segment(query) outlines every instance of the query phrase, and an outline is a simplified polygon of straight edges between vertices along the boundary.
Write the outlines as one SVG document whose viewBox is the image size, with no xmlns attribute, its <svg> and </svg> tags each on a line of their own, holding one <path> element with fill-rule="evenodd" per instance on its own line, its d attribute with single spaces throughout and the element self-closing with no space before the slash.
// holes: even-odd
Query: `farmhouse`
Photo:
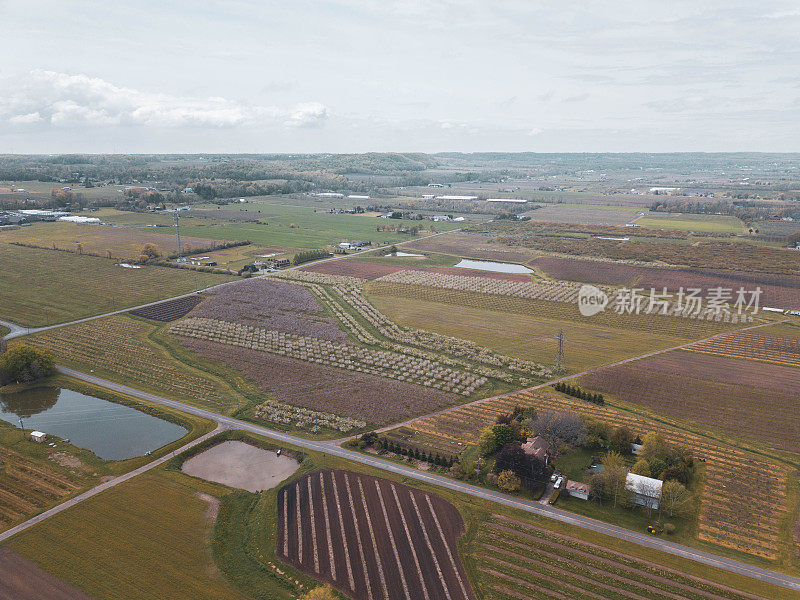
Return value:
<svg viewBox="0 0 800 600">
<path fill-rule="evenodd" d="M 37 430 L 33 430 L 30 435 L 32 441 L 39 443 L 43 443 L 46 439 L 47 436 L 46 433 Z"/>
<path fill-rule="evenodd" d="M 534 456 L 543 461 L 547 465 L 551 456 L 550 443 L 540 436 L 529 438 L 526 443 L 521 445 L 523 450 L 527 455 Z"/>
<path fill-rule="evenodd" d="M 584 500 L 588 500 L 591 490 L 591 486 L 585 483 L 568 480 L 565 489 L 569 496 Z"/>
<path fill-rule="evenodd" d="M 628 473 L 626 480 L 626 488 L 631 494 L 631 501 L 635 504 L 658 510 L 663 481 L 656 479 L 631 473 Z"/>
</svg>

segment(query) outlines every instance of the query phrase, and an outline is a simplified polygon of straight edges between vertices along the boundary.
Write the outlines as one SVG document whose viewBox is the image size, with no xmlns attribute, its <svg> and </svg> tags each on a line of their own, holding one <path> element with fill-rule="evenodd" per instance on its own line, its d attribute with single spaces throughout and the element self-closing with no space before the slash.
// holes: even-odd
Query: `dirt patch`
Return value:
<svg viewBox="0 0 800 600">
<path fill-rule="evenodd" d="M 217 498 L 206 493 L 198 492 L 197 495 L 201 500 L 205 501 L 208 505 L 207 509 L 204 515 L 207 520 L 213 525 L 218 515 L 220 502 Z"/>
<path fill-rule="evenodd" d="M 90 600 L 89 596 L 51 575 L 34 563 L 8 548 L 0 548 L 0 600 Z"/>
<path fill-rule="evenodd" d="M 86 468 L 79 458 L 66 452 L 62 451 L 61 452 L 57 452 L 51 455 L 51 459 L 61 466 L 85 470 Z"/>
<path fill-rule="evenodd" d="M 439 497 L 392 481 L 340 470 L 328 470 L 307 475 L 278 491 L 278 518 L 277 555 L 286 562 L 307 573 L 332 585 L 355 600 L 382 597 L 392 600 L 431 598 L 449 598 L 453 600 L 472 600 L 474 596 L 458 553 L 457 540 L 464 531 L 463 519 L 453 505 Z"/>
<path fill-rule="evenodd" d="M 285 455 L 278 456 L 275 452 L 264 450 L 243 442 L 235 441 L 226 441 L 211 448 L 198 455 L 191 458 L 183 464 L 182 471 L 190 475 L 229 486 L 255 492 L 273 488 L 297 470 L 298 464 L 296 460 Z"/>
</svg>

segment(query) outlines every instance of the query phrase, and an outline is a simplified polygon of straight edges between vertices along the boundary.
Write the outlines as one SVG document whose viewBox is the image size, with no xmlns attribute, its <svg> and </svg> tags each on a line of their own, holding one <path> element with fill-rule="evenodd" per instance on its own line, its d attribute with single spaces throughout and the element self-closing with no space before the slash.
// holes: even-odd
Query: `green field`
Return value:
<svg viewBox="0 0 800 600">
<path fill-rule="evenodd" d="M 23 247 L 0 243 L 0 318 L 25 326 L 40 326 L 58 323 L 127 308 L 187 293 L 233 279 L 232 277 L 186 270 L 150 266 L 139 269 L 121 268 L 109 259 L 66 252 Z"/>
<path fill-rule="evenodd" d="M 744 224 L 738 219 L 731 216 L 718 215 L 668 214 L 660 215 L 656 213 L 651 213 L 645 217 L 636 222 L 642 227 L 654 229 L 672 229 L 688 231 L 711 233 L 742 233 Z"/>
<path fill-rule="evenodd" d="M 380 311 L 399 324 L 472 341 L 495 351 L 549 365 L 553 362 L 556 352 L 556 337 L 561 330 L 566 340 L 564 347 L 564 362 L 568 371 L 576 372 L 658 349 L 670 347 L 686 342 L 688 338 L 655 331 L 635 333 L 614 327 L 595 325 L 590 319 L 578 320 L 555 319 L 538 316 L 487 310 L 483 308 L 463 306 L 371 293 L 368 298 Z"/>
<path fill-rule="evenodd" d="M 276 488 L 256 495 L 191 478 L 177 471 L 181 457 L 168 465 L 109 490 L 16 536 L 6 545 L 43 566 L 48 571 L 97 598 L 118 597 L 133 600 L 157 598 L 190 599 L 269 598 L 275 600 L 289 600 L 317 584 L 313 579 L 278 561 L 275 556 L 276 530 Z M 715 593 L 721 585 L 769 598 L 797 600 L 800 594 L 664 553 L 419 482 L 323 454 L 307 451 L 302 466 L 289 480 L 318 469 L 342 468 L 390 479 L 434 493 L 455 504 L 465 520 L 466 531 L 459 542 L 459 552 L 479 598 L 505 600 L 512 597 L 500 589 L 517 577 L 519 593 L 532 595 L 527 588 L 536 587 L 548 596 L 563 590 L 564 581 L 581 589 L 569 588 L 570 597 L 595 597 L 599 584 L 602 597 L 642 598 L 641 589 L 678 585 L 680 595 L 695 586 Z M 220 509 L 212 536 L 207 510 L 209 497 L 220 499 Z M 557 578 L 547 578 L 550 569 L 569 569 Z M 581 579 L 582 573 L 593 568 L 598 576 Z M 268 439 L 256 438 L 258 444 L 274 446 Z M 668 581 L 659 582 L 666 569 Z M 689 597 L 704 597 L 693 591 Z"/>
</svg>

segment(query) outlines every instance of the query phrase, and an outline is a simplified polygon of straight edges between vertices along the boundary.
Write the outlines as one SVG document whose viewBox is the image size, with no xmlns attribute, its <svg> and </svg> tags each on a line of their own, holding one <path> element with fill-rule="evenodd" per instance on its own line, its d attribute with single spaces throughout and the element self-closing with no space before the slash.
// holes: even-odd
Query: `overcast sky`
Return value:
<svg viewBox="0 0 800 600">
<path fill-rule="evenodd" d="M 564 2 L 525 0 L 312 1 L 228 0 L 158 1 L 0 0 L 0 153 L 119 152 L 600 151 L 800 151 L 800 5 L 797 1 L 707 0 Z"/>
</svg>

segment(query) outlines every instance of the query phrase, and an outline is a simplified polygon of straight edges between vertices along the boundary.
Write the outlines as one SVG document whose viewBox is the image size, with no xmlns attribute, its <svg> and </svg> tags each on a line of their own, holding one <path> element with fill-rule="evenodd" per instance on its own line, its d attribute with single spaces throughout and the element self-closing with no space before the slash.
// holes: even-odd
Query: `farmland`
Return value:
<svg viewBox="0 0 800 600">
<path fill-rule="evenodd" d="M 22 598 L 26 600 L 91 600 L 87 596 L 75 588 L 60 581 L 33 563 L 7 548 L 0 548 L 0 597 L 4 600 L 16 600 Z"/>
<path fill-rule="evenodd" d="M 787 366 L 800 367 L 800 339 L 796 338 L 775 336 L 746 331 L 733 333 L 717 338 L 697 343 L 687 348 L 687 350 L 701 353 L 775 363 Z"/>
<path fill-rule="evenodd" d="M 0 243 L 0 287 L 2 294 L 0 305 L 0 318 L 27 326 L 37 326 L 62 322 L 127 308 L 190 292 L 197 289 L 231 280 L 227 276 L 151 266 L 138 269 L 121 268 L 109 259 L 43 249 L 21 247 Z"/>
<path fill-rule="evenodd" d="M 504 312 L 475 306 L 464 306 L 371 293 L 369 299 L 379 311 L 401 325 L 470 340 L 486 348 L 516 357 L 548 364 L 554 360 L 559 330 L 564 334 L 564 363 L 567 370 L 573 372 L 612 362 L 660 348 L 672 347 L 683 342 L 685 338 L 655 331 L 645 332 L 632 336 L 625 330 L 607 326 L 597 325 L 590 321 L 549 319 L 543 316 Z"/>
<path fill-rule="evenodd" d="M 330 421 L 330 427 L 345 432 L 351 429 L 364 427 L 364 421 L 374 424 L 384 424 L 400 418 L 437 409 L 454 404 L 458 398 L 454 395 L 398 381 L 393 381 L 372 374 L 358 373 L 323 365 L 316 365 L 311 370 L 307 361 L 272 353 L 260 352 L 199 339 L 186 338 L 181 341 L 189 351 L 203 358 L 239 371 L 278 402 L 314 411 L 345 416 L 349 419 Z M 266 421 L 280 422 L 285 418 L 280 408 L 268 404 L 256 409 L 255 416 Z M 315 433 L 329 424 L 327 419 L 315 419 L 307 431 Z M 292 416 L 288 423 L 293 423 L 303 415 Z"/>
<path fill-rule="evenodd" d="M 176 320 L 184 316 L 199 304 L 203 299 L 198 295 L 193 295 L 166 301 L 137 309 L 129 312 L 131 315 L 161 322 L 168 322 Z"/>
<path fill-rule="evenodd" d="M 619 226 L 624 225 L 638 216 L 639 212 L 646 209 L 635 206 L 612 206 L 596 204 L 581 204 L 562 203 L 558 204 L 546 205 L 542 208 L 527 213 L 532 220 L 561 223 L 584 223 L 594 225 L 608 225 Z"/>
<path fill-rule="evenodd" d="M 657 229 L 671 229 L 698 232 L 725 233 L 739 233 L 743 231 L 743 222 L 733 216 L 692 214 L 671 214 L 649 213 L 636 222 L 642 227 Z"/>
<path fill-rule="evenodd" d="M 197 369 L 191 369 L 173 359 L 169 353 L 152 342 L 148 336 L 155 331 L 157 326 L 121 315 L 110 317 L 46 331 L 24 338 L 25 343 L 49 349 L 61 364 L 86 371 L 92 370 L 100 376 L 186 401 L 192 402 L 224 412 L 236 401 L 229 387 L 220 380 Z"/>
<path fill-rule="evenodd" d="M 243 600 L 247 596 L 238 591 L 219 574 L 212 560 L 207 545 L 213 523 L 210 519 L 209 500 L 216 506 L 217 498 L 200 497 L 197 491 L 186 485 L 173 481 L 161 474 L 145 474 L 88 500 L 13 538 L 9 545 L 14 550 L 38 563 L 51 574 L 81 589 L 94 598 L 119 598 L 149 600 L 154 598 Z"/>
<path fill-rule="evenodd" d="M 278 494 L 278 519 L 277 552 L 279 557 L 321 580 L 328 582 L 357 600 L 380 597 L 390 600 L 439 597 L 467 600 L 474 598 L 458 555 L 457 541 L 464 530 L 462 519 L 455 507 L 442 499 L 390 481 L 346 471 L 337 470 L 312 473 L 282 488 Z"/>
<path fill-rule="evenodd" d="M 786 419 L 785 415 L 797 414 L 800 409 L 800 401 L 796 393 L 800 370 L 792 367 L 768 364 L 695 352 L 677 351 L 599 371 L 582 378 L 582 384 L 624 402 L 647 407 L 658 412 L 697 423 L 726 432 L 734 436 L 748 438 L 775 449 L 793 452 L 800 452 L 800 423 L 795 419 Z M 749 354 L 744 347 L 742 353 Z M 718 345 L 723 342 L 709 342 Z"/>
<path fill-rule="evenodd" d="M 761 288 L 760 305 L 781 308 L 792 308 L 800 306 L 800 277 L 788 275 L 775 275 L 737 271 L 718 271 L 707 269 L 673 269 L 649 267 L 616 263 L 553 257 L 539 257 L 529 263 L 544 272 L 547 276 L 568 281 L 585 282 L 601 284 L 634 286 L 647 289 L 654 288 L 659 290 L 665 288 L 672 291 L 680 289 L 699 288 L 706 290 L 716 287 L 730 288 L 735 292 L 740 287 L 750 291 L 757 286 Z"/>
<path fill-rule="evenodd" d="M 796 488 L 791 482 L 797 470 L 759 456 L 751 455 L 727 443 L 715 441 L 705 435 L 693 433 L 681 426 L 672 425 L 664 419 L 655 419 L 649 414 L 638 414 L 607 405 L 602 407 L 555 393 L 541 392 L 522 392 L 505 397 L 455 408 L 438 415 L 418 419 L 405 428 L 413 432 L 411 443 L 434 448 L 448 447 L 461 449 L 475 444 L 483 428 L 494 423 L 497 416 L 510 413 L 515 406 L 531 406 L 539 410 L 565 410 L 589 416 L 616 426 L 624 424 L 639 436 L 652 431 L 663 433 L 671 442 L 691 448 L 695 456 L 705 461 L 705 481 L 700 494 L 700 508 L 696 537 L 688 537 L 682 542 L 703 547 L 709 543 L 735 552 L 776 561 L 786 550 L 796 547 L 790 533 L 783 528 L 796 506 Z M 749 499 L 756 496 L 763 498 L 759 508 L 755 511 Z M 727 494 L 726 489 L 738 489 L 737 494 Z"/>
<path fill-rule="evenodd" d="M 525 600 L 539 593 L 542 598 L 574 598 L 665 599 L 678 598 L 752 600 L 757 597 L 737 590 L 723 582 L 715 582 L 686 571 L 680 571 L 563 533 L 558 533 L 539 526 L 529 518 L 494 514 L 481 523 L 473 558 L 481 575 L 481 588 L 491 597 L 500 600 Z"/>
<path fill-rule="evenodd" d="M 176 238 L 170 229 L 153 230 L 134 228 L 112 227 L 99 225 L 56 222 L 54 223 L 35 223 L 30 226 L 1 233 L 0 239 L 7 242 L 12 242 L 109 258 L 132 260 L 137 258 L 145 244 L 155 244 L 163 254 L 172 255 L 177 253 Z M 216 240 L 187 237 L 182 237 L 182 244 L 185 255 L 193 251 L 211 249 L 220 242 Z"/>
<path fill-rule="evenodd" d="M 383 281 L 375 281 L 364 287 L 368 296 L 388 296 L 478 308 L 486 310 L 525 315 L 533 315 L 550 319 L 569 321 L 581 320 L 576 303 L 558 302 L 529 298 L 483 293 L 477 291 L 440 288 L 431 286 L 413 285 Z M 610 327 L 633 331 L 657 331 L 661 334 L 677 337 L 684 337 L 688 340 L 710 336 L 724 331 L 732 325 L 678 317 L 658 315 L 636 315 L 618 314 L 606 311 L 593 316 L 590 321 L 593 326 Z"/>
</svg>

